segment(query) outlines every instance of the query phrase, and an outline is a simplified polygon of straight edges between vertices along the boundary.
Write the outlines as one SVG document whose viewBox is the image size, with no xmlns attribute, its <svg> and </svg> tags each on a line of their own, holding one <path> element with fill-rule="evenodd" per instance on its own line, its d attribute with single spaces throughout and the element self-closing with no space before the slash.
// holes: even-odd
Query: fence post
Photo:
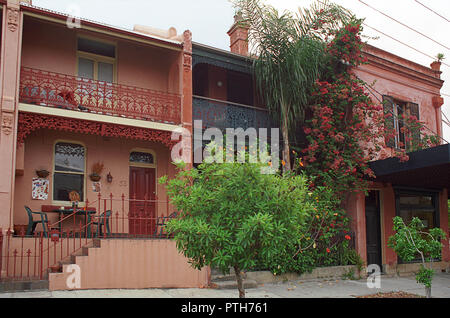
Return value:
<svg viewBox="0 0 450 318">
<path fill-rule="evenodd" d="M 44 250 L 43 243 L 44 245 L 43 238 L 43 233 L 41 232 L 39 239 L 39 245 L 40 253 L 39 251 L 40 257 L 39 256 L 40 272 L 40 280 L 44 279 L 43 278 L 43 274 L 44 268 L 43 269 L 44 264 L 43 260 L 44 256 L 43 254 Z"/>
</svg>

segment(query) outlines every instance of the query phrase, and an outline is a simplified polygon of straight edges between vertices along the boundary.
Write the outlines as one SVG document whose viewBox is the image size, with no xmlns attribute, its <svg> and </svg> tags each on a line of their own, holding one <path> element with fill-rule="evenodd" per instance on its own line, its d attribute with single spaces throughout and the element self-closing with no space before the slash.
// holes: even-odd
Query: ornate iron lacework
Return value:
<svg viewBox="0 0 450 318">
<path fill-rule="evenodd" d="M 272 127 L 268 111 L 242 106 L 210 100 L 199 97 L 193 97 L 193 120 L 202 120 L 203 129 L 214 127 L 218 128 L 225 134 L 227 128 L 242 128 L 245 130 L 249 128 L 256 128 L 254 129 L 265 128 L 269 129 Z"/>
<path fill-rule="evenodd" d="M 166 131 L 162 131 L 144 128 L 89 121 L 65 117 L 61 117 L 38 114 L 19 112 L 19 116 L 17 140 L 19 144 L 23 144 L 28 135 L 35 130 L 44 128 L 56 130 L 98 135 L 108 137 L 120 137 L 141 140 L 159 142 L 171 149 L 178 141 L 171 141 L 171 132 Z"/>
<path fill-rule="evenodd" d="M 67 156 L 80 157 L 84 157 L 85 154 L 84 147 L 80 145 L 68 143 L 57 143 L 55 146 L 55 153 Z"/>
<path fill-rule="evenodd" d="M 153 164 L 154 163 L 154 159 L 152 154 L 143 152 L 132 152 L 130 155 L 130 162 L 137 163 Z"/>
<path fill-rule="evenodd" d="M 69 75 L 22 67 L 21 73 L 19 98 L 21 102 L 65 109 L 145 120 L 179 124 L 181 120 L 181 96 L 179 95 L 142 88 L 93 80 Z"/>
</svg>

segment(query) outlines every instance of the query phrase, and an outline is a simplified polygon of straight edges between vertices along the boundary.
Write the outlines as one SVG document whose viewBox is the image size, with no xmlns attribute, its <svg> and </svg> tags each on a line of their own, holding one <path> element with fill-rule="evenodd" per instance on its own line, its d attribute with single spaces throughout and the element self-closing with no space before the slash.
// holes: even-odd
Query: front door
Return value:
<svg viewBox="0 0 450 318">
<path fill-rule="evenodd" d="M 152 235 L 155 231 L 156 222 L 155 189 L 155 168 L 130 167 L 130 185 L 129 189 L 130 193 L 129 218 L 129 228 L 130 234 L 137 235 L 146 235 L 144 236 Z"/>
<path fill-rule="evenodd" d="M 369 191 L 369 195 L 365 197 L 366 201 L 365 205 L 366 227 L 366 237 L 367 259 L 367 265 L 374 264 L 380 265 L 380 270 L 382 265 L 381 246 L 381 233 L 380 220 L 379 197 L 379 191 Z"/>
</svg>

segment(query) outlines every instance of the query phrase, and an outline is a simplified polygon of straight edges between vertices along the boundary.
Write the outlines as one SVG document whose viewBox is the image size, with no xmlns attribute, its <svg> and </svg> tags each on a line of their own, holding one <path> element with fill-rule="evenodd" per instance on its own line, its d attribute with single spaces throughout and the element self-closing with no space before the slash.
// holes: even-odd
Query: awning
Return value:
<svg viewBox="0 0 450 318">
<path fill-rule="evenodd" d="M 407 162 L 400 162 L 398 158 L 391 158 L 370 162 L 370 168 L 374 171 L 376 178 L 372 181 L 383 182 L 387 182 L 396 185 L 435 189 L 450 188 L 450 145 L 446 144 L 440 146 L 428 148 L 423 150 L 408 153 L 409 159 Z"/>
</svg>

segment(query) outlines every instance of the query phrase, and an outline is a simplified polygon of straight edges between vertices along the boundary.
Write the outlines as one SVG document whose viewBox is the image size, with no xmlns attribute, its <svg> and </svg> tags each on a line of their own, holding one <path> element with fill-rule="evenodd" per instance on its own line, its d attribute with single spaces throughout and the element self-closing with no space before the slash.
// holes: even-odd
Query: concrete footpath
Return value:
<svg viewBox="0 0 450 318">
<path fill-rule="evenodd" d="M 321 280 L 299 281 L 289 281 L 277 283 L 259 284 L 257 288 L 246 289 L 246 298 L 350 298 L 382 292 L 402 291 L 423 296 L 426 294 L 423 286 L 416 283 L 414 276 L 402 277 L 391 277 L 381 276 L 381 289 L 367 288 L 367 280 Z M 215 289 L 209 289 L 192 288 L 188 289 L 142 289 L 130 290 L 124 289 L 102 290 L 47 291 L 47 290 L 40 291 L 18 292 L 0 293 L 0 298 L 238 298 L 238 294 L 237 290 L 231 289 L 227 290 Z M 450 273 L 437 273 L 433 279 L 432 292 L 432 297 L 439 298 L 450 298 Z"/>
</svg>

